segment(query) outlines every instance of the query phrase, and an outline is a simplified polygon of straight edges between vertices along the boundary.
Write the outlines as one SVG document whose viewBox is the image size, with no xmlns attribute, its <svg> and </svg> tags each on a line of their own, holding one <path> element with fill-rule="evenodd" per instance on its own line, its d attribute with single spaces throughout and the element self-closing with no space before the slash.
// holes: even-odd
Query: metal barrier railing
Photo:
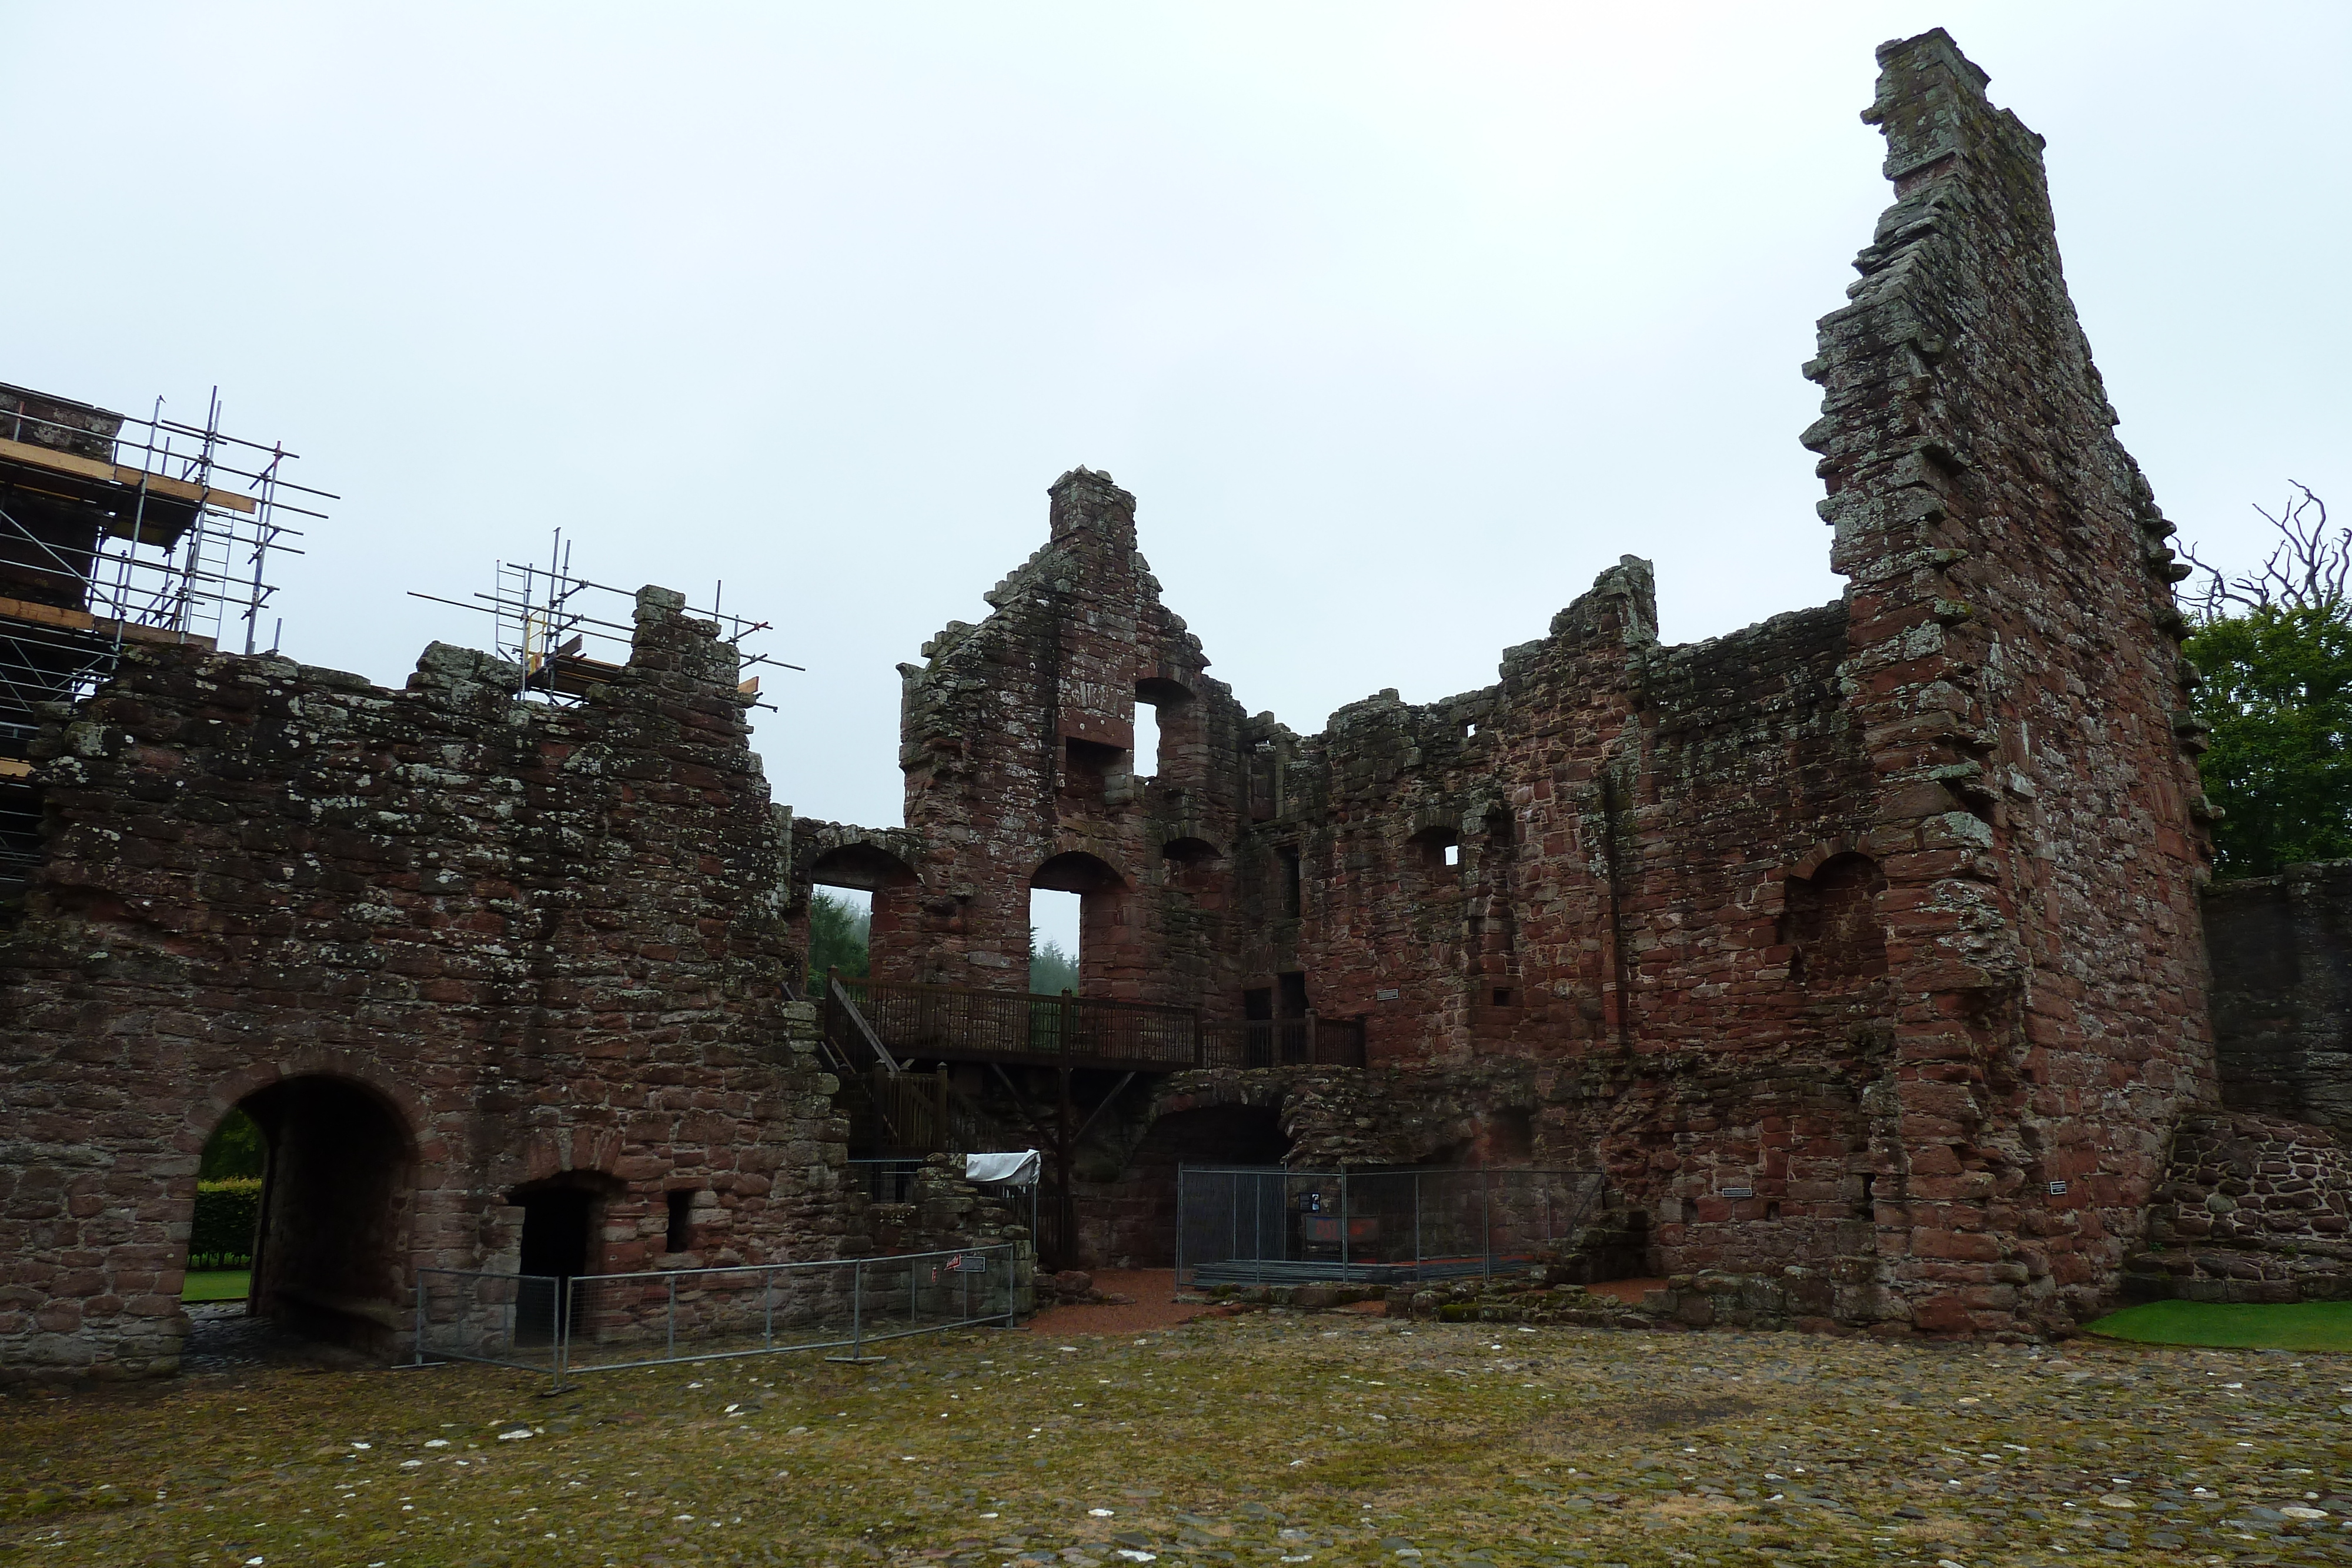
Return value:
<svg viewBox="0 0 2352 1568">
<path fill-rule="evenodd" d="M 866 1346 L 900 1337 L 992 1323 L 1017 1326 L 1020 1305 L 1019 1248 L 1000 1246 L 810 1262 L 561 1277 L 430 1269 L 417 1270 L 415 1306 L 415 1365 L 436 1360 L 466 1360 L 551 1375 L 559 1387 L 576 1374 L 817 1350 L 846 1350 L 850 1360 L 866 1360 Z"/>
<path fill-rule="evenodd" d="M 1181 1166 L 1178 1178 L 1177 1283 L 1349 1281 L 1401 1282 L 1494 1272 L 1572 1244 L 1607 1186 L 1601 1172 L 1526 1167 L 1424 1168 L 1318 1171 L 1276 1167 Z"/>
</svg>

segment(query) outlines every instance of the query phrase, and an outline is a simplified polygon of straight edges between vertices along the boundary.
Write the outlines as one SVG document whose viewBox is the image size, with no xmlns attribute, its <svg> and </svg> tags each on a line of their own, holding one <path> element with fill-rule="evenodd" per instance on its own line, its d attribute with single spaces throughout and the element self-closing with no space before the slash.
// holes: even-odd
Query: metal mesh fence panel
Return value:
<svg viewBox="0 0 2352 1568">
<path fill-rule="evenodd" d="M 986 1323 L 1013 1324 L 1019 1303 L 1018 1249 L 1005 1246 L 818 1262 L 553 1278 L 434 1270 L 420 1270 L 417 1292 L 417 1360 L 463 1359 L 548 1373 L 558 1378 L 595 1371 L 814 1350 L 843 1350 L 857 1357 L 870 1345 L 898 1337 Z"/>
<path fill-rule="evenodd" d="M 417 1360 L 467 1360 L 553 1374 L 560 1369 L 566 1282 L 557 1277 L 430 1269 L 417 1270 L 413 1311 Z"/>
<path fill-rule="evenodd" d="M 1270 1282 L 1340 1280 L 1395 1282 L 1487 1271 L 1570 1246 L 1605 1185 L 1600 1173 L 1527 1167 L 1308 1171 L 1267 1167 L 1185 1167 L 1179 1170 L 1178 1268 L 1180 1283 Z"/>
</svg>

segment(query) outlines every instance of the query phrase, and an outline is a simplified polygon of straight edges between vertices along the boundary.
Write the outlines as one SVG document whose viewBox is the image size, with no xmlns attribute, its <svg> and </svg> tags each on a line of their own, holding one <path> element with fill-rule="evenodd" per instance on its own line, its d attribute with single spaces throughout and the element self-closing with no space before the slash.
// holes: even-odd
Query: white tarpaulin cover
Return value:
<svg viewBox="0 0 2352 1568">
<path fill-rule="evenodd" d="M 1033 1149 L 1018 1152 L 966 1154 L 966 1179 L 977 1183 L 1031 1186 L 1038 1181 L 1042 1167 L 1040 1152 Z"/>
</svg>

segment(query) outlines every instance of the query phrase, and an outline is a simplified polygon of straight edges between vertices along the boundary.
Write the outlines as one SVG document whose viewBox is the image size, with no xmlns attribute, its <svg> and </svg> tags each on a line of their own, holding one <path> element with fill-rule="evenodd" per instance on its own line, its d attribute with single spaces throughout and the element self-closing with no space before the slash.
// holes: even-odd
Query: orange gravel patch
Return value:
<svg viewBox="0 0 2352 1568">
<path fill-rule="evenodd" d="M 1610 1296 L 1628 1305 L 1640 1306 L 1644 1291 L 1665 1289 L 1668 1281 L 1662 1277 L 1628 1279 L 1596 1283 L 1587 1287 L 1592 1294 Z"/>
<path fill-rule="evenodd" d="M 1073 1305 L 1052 1307 L 1041 1312 L 1024 1325 L 1034 1333 L 1060 1337 L 1085 1334 L 1123 1334 L 1167 1329 L 1217 1310 L 1210 1304 L 1176 1302 L 1174 1270 L 1097 1270 L 1092 1275 L 1097 1291 L 1133 1298 L 1130 1305 Z"/>
</svg>

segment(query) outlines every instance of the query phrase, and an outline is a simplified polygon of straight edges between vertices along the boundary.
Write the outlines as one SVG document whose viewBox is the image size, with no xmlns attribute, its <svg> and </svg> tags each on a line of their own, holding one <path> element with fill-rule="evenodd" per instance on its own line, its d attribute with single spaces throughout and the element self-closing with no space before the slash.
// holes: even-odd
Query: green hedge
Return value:
<svg viewBox="0 0 2352 1568">
<path fill-rule="evenodd" d="M 236 1177 L 199 1182 L 189 1248 L 189 1268 L 246 1268 L 250 1262 L 253 1241 L 257 1229 L 262 1183 L 258 1177 Z"/>
</svg>

